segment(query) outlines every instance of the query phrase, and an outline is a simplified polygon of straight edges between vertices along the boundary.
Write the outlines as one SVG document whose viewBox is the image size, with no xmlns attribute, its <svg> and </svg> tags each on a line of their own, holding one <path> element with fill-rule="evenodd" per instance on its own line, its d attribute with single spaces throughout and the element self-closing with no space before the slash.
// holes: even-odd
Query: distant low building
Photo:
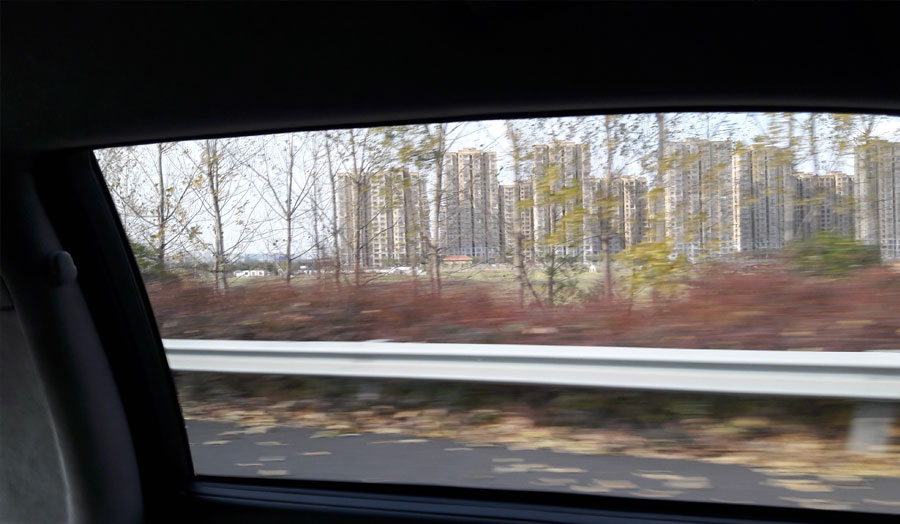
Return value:
<svg viewBox="0 0 900 524">
<path fill-rule="evenodd" d="M 448 255 L 443 258 L 443 262 L 445 265 L 457 267 L 470 266 L 473 262 L 473 258 L 469 256 L 465 255 Z"/>
<path fill-rule="evenodd" d="M 264 277 L 268 275 L 268 271 L 264 270 L 257 269 L 253 270 L 238 270 L 234 271 L 234 278 L 247 277 Z"/>
</svg>

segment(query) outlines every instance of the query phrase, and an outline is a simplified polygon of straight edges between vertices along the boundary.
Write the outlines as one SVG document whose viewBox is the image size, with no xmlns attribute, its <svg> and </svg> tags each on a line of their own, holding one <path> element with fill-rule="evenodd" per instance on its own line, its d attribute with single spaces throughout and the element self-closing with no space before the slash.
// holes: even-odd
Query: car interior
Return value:
<svg viewBox="0 0 900 524">
<path fill-rule="evenodd" d="M 261 3 L 37 3 L 4 1 L 2 5 L 2 185 L 0 189 L 0 389 L 0 521 L 13 523 L 252 522 L 584 522 L 876 522 L 891 516 L 855 512 L 496 489 L 196 475 L 173 380 L 140 271 L 93 152 L 97 148 L 177 140 L 364 126 L 502 118 L 672 111 L 821 111 L 900 115 L 897 23 L 900 11 L 893 3 L 646 2 L 610 3 L 407 2 Z"/>
</svg>

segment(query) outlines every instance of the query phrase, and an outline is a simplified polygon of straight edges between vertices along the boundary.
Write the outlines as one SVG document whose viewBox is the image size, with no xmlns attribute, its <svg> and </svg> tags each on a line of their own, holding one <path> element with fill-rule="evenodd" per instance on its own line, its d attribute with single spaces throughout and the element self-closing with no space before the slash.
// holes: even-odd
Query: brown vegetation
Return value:
<svg viewBox="0 0 900 524">
<path fill-rule="evenodd" d="M 809 276 L 789 271 L 786 266 L 774 264 L 749 270 L 717 267 L 696 271 L 678 297 L 653 302 L 609 301 L 601 295 L 555 308 L 520 307 L 517 298 L 490 285 L 471 281 L 447 281 L 440 297 L 425 291 L 423 285 L 414 291 L 412 282 L 372 283 L 363 287 L 344 286 L 337 290 L 332 282 L 316 281 L 291 285 L 268 283 L 234 288 L 222 295 L 207 285 L 192 282 L 162 281 L 148 283 L 148 290 L 163 337 L 262 340 L 356 340 L 389 339 L 399 341 L 697 348 L 783 350 L 850 351 L 899 348 L 900 335 L 900 275 L 885 267 L 863 269 L 838 277 Z"/>
</svg>

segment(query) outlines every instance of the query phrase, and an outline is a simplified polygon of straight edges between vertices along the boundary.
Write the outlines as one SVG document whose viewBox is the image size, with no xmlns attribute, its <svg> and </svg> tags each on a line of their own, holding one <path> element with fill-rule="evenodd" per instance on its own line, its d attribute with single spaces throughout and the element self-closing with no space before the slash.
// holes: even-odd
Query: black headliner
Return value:
<svg viewBox="0 0 900 524">
<path fill-rule="evenodd" d="M 822 109 L 900 113 L 898 4 L 743 3 L 691 4 L 489 4 L 485 3 L 331 4 L 23 4 L 4 1 L 2 8 L 2 142 L 4 149 L 56 149 L 214 135 L 375 123 L 511 115 L 684 108 Z"/>
</svg>

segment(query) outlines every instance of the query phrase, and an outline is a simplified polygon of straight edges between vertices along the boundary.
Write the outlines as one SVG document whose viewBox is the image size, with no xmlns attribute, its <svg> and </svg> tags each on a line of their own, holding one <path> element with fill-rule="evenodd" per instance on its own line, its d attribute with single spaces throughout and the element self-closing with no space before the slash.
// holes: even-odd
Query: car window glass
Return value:
<svg viewBox="0 0 900 524">
<path fill-rule="evenodd" d="M 196 471 L 203 475 L 439 485 L 891 513 L 900 513 L 900 287 L 900 118 L 876 115 L 783 112 L 634 114 L 421 124 L 173 142 L 104 149 L 95 152 L 144 279 L 175 378 Z"/>
</svg>

